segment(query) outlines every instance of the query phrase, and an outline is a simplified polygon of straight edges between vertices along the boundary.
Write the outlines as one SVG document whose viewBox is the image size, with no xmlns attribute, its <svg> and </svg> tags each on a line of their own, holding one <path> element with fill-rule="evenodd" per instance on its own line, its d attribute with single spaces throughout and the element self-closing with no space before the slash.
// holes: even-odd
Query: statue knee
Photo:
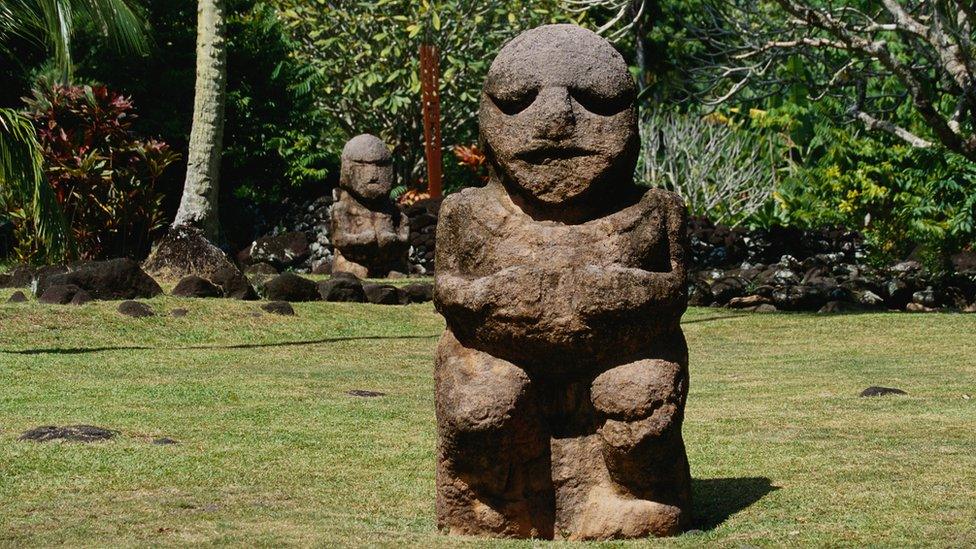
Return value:
<svg viewBox="0 0 976 549">
<path fill-rule="evenodd" d="M 591 399 L 595 408 L 611 420 L 626 421 L 642 420 L 651 417 L 658 410 L 673 405 L 683 404 L 687 389 L 687 371 L 685 366 L 676 362 L 654 359 L 645 359 L 619 366 L 602 373 L 593 382 L 591 388 Z"/>
</svg>

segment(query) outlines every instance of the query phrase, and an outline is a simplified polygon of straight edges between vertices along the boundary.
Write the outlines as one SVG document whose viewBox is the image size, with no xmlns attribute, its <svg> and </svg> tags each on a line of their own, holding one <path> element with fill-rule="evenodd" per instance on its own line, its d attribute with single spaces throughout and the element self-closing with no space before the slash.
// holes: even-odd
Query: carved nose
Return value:
<svg viewBox="0 0 976 549">
<path fill-rule="evenodd" d="M 535 114 L 537 118 L 535 133 L 535 138 L 558 141 L 571 137 L 575 129 L 575 120 L 570 95 L 567 89 L 562 87 L 552 87 L 541 90 L 535 103 L 539 106 Z"/>
</svg>

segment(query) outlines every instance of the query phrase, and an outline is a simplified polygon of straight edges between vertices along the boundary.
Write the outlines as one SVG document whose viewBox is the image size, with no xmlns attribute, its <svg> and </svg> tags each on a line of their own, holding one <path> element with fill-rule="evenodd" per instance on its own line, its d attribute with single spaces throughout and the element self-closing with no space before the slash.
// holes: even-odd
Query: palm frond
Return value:
<svg viewBox="0 0 976 549">
<path fill-rule="evenodd" d="M 36 237 L 42 243 L 52 259 L 60 259 L 73 254 L 73 240 L 53 191 L 43 176 L 41 151 L 31 122 L 12 109 L 0 109 L 0 201 L 23 208 L 33 225 Z"/>
</svg>

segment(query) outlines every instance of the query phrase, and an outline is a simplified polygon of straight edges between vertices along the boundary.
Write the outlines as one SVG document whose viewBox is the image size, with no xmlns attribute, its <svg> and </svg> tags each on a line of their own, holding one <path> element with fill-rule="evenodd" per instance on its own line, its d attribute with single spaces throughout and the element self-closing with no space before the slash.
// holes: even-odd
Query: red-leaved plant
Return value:
<svg viewBox="0 0 976 549">
<path fill-rule="evenodd" d="M 29 117 L 33 120 L 43 152 L 47 180 L 54 190 L 73 235 L 79 255 L 85 259 L 101 259 L 109 257 L 138 257 L 147 251 L 154 232 L 165 226 L 161 205 L 163 196 L 155 189 L 161 175 L 180 156 L 161 141 L 136 137 L 130 129 L 134 116 L 132 100 L 102 86 L 68 86 L 45 83 L 26 100 Z"/>
</svg>

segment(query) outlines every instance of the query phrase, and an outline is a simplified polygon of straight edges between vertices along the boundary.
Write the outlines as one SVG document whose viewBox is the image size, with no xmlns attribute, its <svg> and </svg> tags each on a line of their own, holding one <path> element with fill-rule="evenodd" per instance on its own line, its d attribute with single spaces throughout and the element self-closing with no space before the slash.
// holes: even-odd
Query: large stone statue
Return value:
<svg viewBox="0 0 976 549">
<path fill-rule="evenodd" d="M 675 535 L 690 524 L 690 473 L 680 430 L 688 387 L 687 347 L 678 322 L 686 307 L 686 213 L 680 197 L 662 190 L 637 188 L 632 179 L 639 146 L 634 105 L 635 88 L 622 57 L 599 35 L 572 25 L 552 25 L 529 30 L 505 45 L 490 67 L 481 100 L 479 128 L 492 173 L 487 187 L 466 189 L 444 200 L 437 229 L 435 303 L 447 322 L 436 356 L 436 411 L 439 436 L 436 503 L 439 528 L 456 534 L 574 539 Z"/>
<path fill-rule="evenodd" d="M 331 234 L 335 252 L 332 272 L 348 272 L 361 277 L 387 277 L 392 271 L 406 273 L 408 269 L 407 260 L 409 228 L 407 219 L 389 197 L 393 182 L 392 158 L 386 146 L 378 137 L 367 134 L 361 134 L 348 141 L 342 152 L 339 196 L 331 211 Z"/>
</svg>

